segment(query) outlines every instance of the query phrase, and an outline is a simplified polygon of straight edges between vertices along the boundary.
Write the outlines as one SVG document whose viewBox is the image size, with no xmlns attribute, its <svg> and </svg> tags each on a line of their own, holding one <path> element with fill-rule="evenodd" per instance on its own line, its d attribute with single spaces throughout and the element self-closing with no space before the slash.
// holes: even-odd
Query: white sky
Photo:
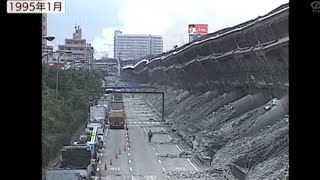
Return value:
<svg viewBox="0 0 320 180">
<path fill-rule="evenodd" d="M 95 34 L 90 34 L 89 28 L 83 29 L 83 33 L 89 35 L 88 42 L 91 42 L 95 49 L 95 58 L 99 58 L 107 54 L 109 57 L 113 57 L 113 44 L 114 30 L 119 29 L 125 34 L 147 34 L 162 35 L 164 42 L 164 51 L 172 49 L 174 45 L 180 46 L 188 42 L 188 24 L 208 24 L 209 29 L 209 33 L 238 24 L 265 14 L 285 3 L 288 3 L 288 0 L 202 0 L 119 0 L 115 1 L 107 0 L 92 0 L 89 2 L 95 2 L 101 4 L 101 8 L 110 5 L 117 7 L 111 14 L 107 10 L 105 14 L 101 14 L 97 17 L 92 17 L 91 21 L 99 21 L 100 24 L 96 26 Z M 111 18 L 117 22 L 111 24 L 102 20 Z M 84 3 L 89 1 L 73 0 L 68 1 L 76 1 L 80 3 Z M 90 17 L 90 11 L 94 11 L 92 8 L 85 15 Z M 69 33 L 72 37 L 73 30 L 72 26 Z M 79 11 L 80 16 L 84 17 L 83 11 Z M 68 18 L 61 18 L 62 21 Z M 63 39 L 67 37 L 60 37 Z M 50 32 L 50 24 L 49 29 Z"/>
</svg>

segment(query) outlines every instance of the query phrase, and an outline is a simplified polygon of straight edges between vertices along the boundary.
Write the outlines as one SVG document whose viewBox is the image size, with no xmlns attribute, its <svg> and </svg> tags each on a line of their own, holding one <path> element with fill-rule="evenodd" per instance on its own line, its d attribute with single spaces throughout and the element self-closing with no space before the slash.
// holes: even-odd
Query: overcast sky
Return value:
<svg viewBox="0 0 320 180">
<path fill-rule="evenodd" d="M 125 34 L 147 34 L 162 35 L 164 43 L 164 51 L 172 49 L 174 45 L 180 46 L 188 42 L 188 24 L 208 24 L 209 29 L 209 33 L 244 22 L 265 14 L 277 7 L 290 1 L 286 0 L 191 0 L 65 0 L 66 10 L 64 14 L 48 14 L 48 36 L 52 35 L 56 37 L 53 43 L 49 42 L 48 45 L 53 45 L 64 44 L 64 38 L 71 38 L 74 31 L 74 26 L 78 25 L 82 27 L 82 31 L 83 37 L 87 39 L 87 42 L 92 44 L 95 49 L 95 58 L 99 58 L 106 55 L 113 58 L 113 44 L 114 30 L 119 29 Z"/>
</svg>

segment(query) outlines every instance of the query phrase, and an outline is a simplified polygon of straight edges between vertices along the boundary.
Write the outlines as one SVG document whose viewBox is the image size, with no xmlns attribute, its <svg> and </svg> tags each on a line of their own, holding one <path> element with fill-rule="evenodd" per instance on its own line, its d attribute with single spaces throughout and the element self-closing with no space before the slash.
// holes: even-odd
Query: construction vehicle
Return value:
<svg viewBox="0 0 320 180">
<path fill-rule="evenodd" d="M 110 110 L 123 110 L 124 109 L 124 105 L 122 100 L 116 100 L 112 101 L 110 106 Z"/>
<path fill-rule="evenodd" d="M 111 110 L 108 117 L 109 119 L 110 129 L 124 129 L 125 125 L 125 118 L 124 111 L 122 110 Z"/>
<path fill-rule="evenodd" d="M 113 96 L 113 100 L 116 101 L 122 101 L 123 99 L 123 94 L 121 93 L 114 93 Z"/>
</svg>

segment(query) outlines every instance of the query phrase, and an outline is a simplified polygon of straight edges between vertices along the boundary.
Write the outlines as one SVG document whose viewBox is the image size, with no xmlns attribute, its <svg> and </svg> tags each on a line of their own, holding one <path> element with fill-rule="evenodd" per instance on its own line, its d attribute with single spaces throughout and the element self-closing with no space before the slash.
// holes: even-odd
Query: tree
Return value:
<svg viewBox="0 0 320 180">
<path fill-rule="evenodd" d="M 90 94 L 90 92 L 101 88 L 101 81 L 103 77 L 102 72 L 91 70 L 84 70 L 80 71 L 72 70 L 63 70 L 59 71 L 59 89 L 58 93 L 59 95 L 57 101 L 55 98 L 56 74 L 56 70 L 53 69 L 46 65 L 43 65 L 42 70 L 42 147 L 42 157 L 43 167 L 47 166 L 48 162 L 54 158 L 58 153 L 62 146 L 69 143 L 74 133 L 82 124 L 86 122 L 88 110 L 88 102 L 87 98 Z"/>
</svg>

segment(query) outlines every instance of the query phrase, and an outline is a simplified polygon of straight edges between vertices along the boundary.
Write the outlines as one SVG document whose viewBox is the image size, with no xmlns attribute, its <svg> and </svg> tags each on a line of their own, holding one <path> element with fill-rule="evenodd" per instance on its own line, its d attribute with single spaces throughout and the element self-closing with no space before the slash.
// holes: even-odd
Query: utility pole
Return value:
<svg viewBox="0 0 320 180">
<path fill-rule="evenodd" d="M 121 65 L 120 67 L 121 57 L 121 53 L 119 53 L 119 57 L 117 61 L 119 62 L 117 62 L 118 64 L 118 75 L 120 78 L 120 71 Z"/>
</svg>

